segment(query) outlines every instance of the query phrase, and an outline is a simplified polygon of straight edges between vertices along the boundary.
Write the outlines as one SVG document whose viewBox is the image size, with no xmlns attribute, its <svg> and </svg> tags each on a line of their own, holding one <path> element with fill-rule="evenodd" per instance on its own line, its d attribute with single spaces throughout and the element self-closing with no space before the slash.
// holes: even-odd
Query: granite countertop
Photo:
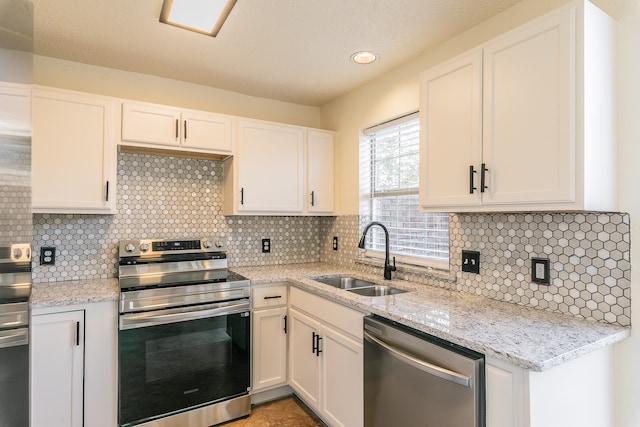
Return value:
<svg viewBox="0 0 640 427">
<path fill-rule="evenodd" d="M 32 288 L 30 303 L 32 308 L 43 308 L 105 301 L 118 300 L 119 296 L 118 278 L 111 278 L 109 279 L 103 279 L 72 281 L 49 282 L 33 283 Z"/>
<path fill-rule="evenodd" d="M 544 371 L 578 357 L 622 340 L 630 335 L 629 328 L 578 319 L 574 317 L 526 307 L 487 298 L 399 280 L 385 281 L 380 277 L 376 277 L 326 264 L 307 264 L 232 268 L 238 273 L 250 279 L 254 285 L 283 280 L 288 281 L 299 287 L 327 297 L 365 312 L 376 314 L 405 325 L 496 358 L 507 361 L 517 366 L 535 371 Z M 334 274 L 347 274 L 409 290 L 410 292 L 382 297 L 365 297 L 320 283 L 310 278 Z"/>
<path fill-rule="evenodd" d="M 321 295 L 364 312 L 376 314 L 405 325 L 495 358 L 507 361 L 517 366 L 535 371 L 544 371 L 578 357 L 622 340 L 630 335 L 629 328 L 578 319 L 574 317 L 521 306 L 468 294 L 400 280 L 385 281 L 381 278 L 325 263 L 230 268 L 252 281 L 253 286 L 279 281 L 287 281 L 301 288 Z M 41 308 L 115 300 L 119 298 L 118 279 L 110 279 L 37 283 L 32 286 L 31 308 Z M 349 275 L 404 289 L 410 292 L 382 297 L 365 297 L 315 281 L 313 277 L 332 275 Z"/>
</svg>

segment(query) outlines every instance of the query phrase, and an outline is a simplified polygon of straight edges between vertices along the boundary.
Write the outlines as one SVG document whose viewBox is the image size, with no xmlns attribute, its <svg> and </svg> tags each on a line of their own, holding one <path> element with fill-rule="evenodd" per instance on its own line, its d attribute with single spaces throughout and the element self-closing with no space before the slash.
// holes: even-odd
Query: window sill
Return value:
<svg viewBox="0 0 640 427">
<path fill-rule="evenodd" d="M 396 264 L 397 272 L 420 275 L 427 275 L 436 279 L 454 282 L 456 281 L 456 275 L 448 271 L 426 266 L 421 266 L 413 264 L 409 264 L 397 261 Z M 360 256 L 355 259 L 355 264 L 364 266 L 384 268 L 384 260 L 381 259 L 363 256 Z"/>
</svg>

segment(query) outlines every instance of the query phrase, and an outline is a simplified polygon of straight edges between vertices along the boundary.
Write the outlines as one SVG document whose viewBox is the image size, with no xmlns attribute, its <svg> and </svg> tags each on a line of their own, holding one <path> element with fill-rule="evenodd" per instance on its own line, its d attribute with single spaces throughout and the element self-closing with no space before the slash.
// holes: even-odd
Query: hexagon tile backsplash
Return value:
<svg viewBox="0 0 640 427">
<path fill-rule="evenodd" d="M 33 216 L 33 245 L 36 255 L 42 246 L 57 246 L 56 266 L 41 266 L 34 256 L 34 282 L 111 278 L 116 275 L 116 245 L 121 239 L 220 236 L 226 239 L 230 266 L 274 265 L 323 261 L 380 275 L 382 268 L 354 262 L 358 255 L 359 217 L 355 215 L 332 217 L 281 217 L 245 216 L 226 217 L 222 216 L 222 163 L 218 161 L 123 153 L 118 154 L 118 213 L 114 215 L 69 215 L 37 214 Z M 401 267 L 393 276 L 428 285 L 437 286 L 598 321 L 630 326 L 630 219 L 628 214 L 612 213 L 519 213 L 515 214 L 450 214 L 450 272 L 446 274 L 427 274 L 425 270 Z M 551 286 L 530 282 L 531 257 L 549 258 L 551 265 Z M 479 275 L 462 272 L 460 256 L 463 249 L 481 251 L 481 269 Z M 261 253 L 261 238 L 271 238 L 273 250 L 268 254 Z M 332 236 L 339 236 L 339 251 L 332 251 Z"/>
<path fill-rule="evenodd" d="M 630 217 L 624 213 L 523 213 L 501 214 L 450 214 L 450 271 L 446 274 L 427 274 L 419 269 L 399 267 L 394 277 L 428 285 L 474 294 L 527 306 L 571 315 L 582 318 L 626 326 L 631 326 L 631 304 Z M 321 232 L 325 237 L 321 246 L 321 261 L 353 267 L 353 261 L 358 255 L 357 245 L 359 216 L 351 215 L 324 219 Z M 549 258 L 551 285 L 542 285 L 530 281 L 531 258 Z M 463 249 L 480 251 L 480 274 L 462 272 L 461 253 Z M 358 263 L 357 268 L 366 272 L 381 275 L 382 268 Z M 340 236 L 339 251 L 331 251 L 331 236 Z"/>
</svg>

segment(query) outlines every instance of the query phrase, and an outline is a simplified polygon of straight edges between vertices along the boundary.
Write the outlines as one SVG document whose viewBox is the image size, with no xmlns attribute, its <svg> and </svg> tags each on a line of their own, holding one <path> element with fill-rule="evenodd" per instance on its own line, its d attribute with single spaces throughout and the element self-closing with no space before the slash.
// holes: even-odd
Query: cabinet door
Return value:
<svg viewBox="0 0 640 427">
<path fill-rule="evenodd" d="M 258 391 L 286 383 L 287 342 L 285 328 L 287 310 L 286 306 L 278 308 L 257 310 L 253 312 L 253 327 L 252 331 L 253 341 L 253 378 L 252 391 Z"/>
<path fill-rule="evenodd" d="M 242 212 L 271 213 L 302 213 L 304 209 L 304 129 L 296 127 L 243 120 L 238 122 L 237 158 L 238 178 L 238 186 L 235 190 L 240 192 L 238 209 Z"/>
<path fill-rule="evenodd" d="M 180 110 L 154 105 L 124 103 L 122 107 L 122 140 L 127 141 L 149 143 L 178 147 L 180 144 Z"/>
<path fill-rule="evenodd" d="M 334 189 L 334 133 L 315 130 L 307 131 L 307 177 L 308 181 L 307 190 L 307 195 L 308 199 L 307 210 L 314 213 L 333 213 Z"/>
<path fill-rule="evenodd" d="M 362 426 L 364 422 L 363 383 L 363 344 L 331 328 L 323 327 L 321 332 L 322 336 L 321 352 L 322 366 L 322 388 L 321 411 L 333 426 L 356 427 Z"/>
<path fill-rule="evenodd" d="M 573 98 L 576 88 L 575 77 L 575 27 L 569 11 L 561 14 L 554 14 L 540 22 L 517 30 L 486 45 L 483 60 L 483 111 L 484 115 L 483 138 L 483 160 L 489 169 L 487 183 L 488 188 L 483 196 L 483 205 L 575 202 L 576 157 L 575 112 Z"/>
<path fill-rule="evenodd" d="M 294 309 L 290 309 L 289 315 L 290 325 L 289 345 L 290 345 L 289 371 L 290 375 L 290 385 L 300 396 L 305 402 L 315 409 L 319 409 L 320 383 L 320 358 L 317 353 L 313 351 L 314 341 L 313 339 L 314 335 L 319 333 L 319 323 Z"/>
<path fill-rule="evenodd" d="M 526 407 L 525 396 L 527 384 L 526 384 L 523 370 L 514 366 L 498 360 L 486 358 L 486 412 L 487 426 L 496 427 L 508 427 L 517 426 L 526 427 L 530 425 L 526 415 Z"/>
<path fill-rule="evenodd" d="M 74 213 L 115 213 L 115 170 L 116 166 L 115 153 L 116 146 L 113 138 L 114 118 L 114 103 L 108 99 L 86 95 L 40 90 L 34 90 L 32 101 L 32 195 L 34 212 Z"/>
<path fill-rule="evenodd" d="M 83 425 L 84 318 L 84 310 L 32 316 L 31 341 L 31 427 L 79 427 Z"/>
<path fill-rule="evenodd" d="M 232 154 L 232 137 L 231 133 L 232 125 L 230 117 L 210 113 L 192 112 L 183 112 L 182 117 L 183 122 L 182 137 L 182 147 L 187 149 L 191 148 Z"/>
<path fill-rule="evenodd" d="M 482 162 L 482 84 L 481 80 L 482 66 L 481 50 L 477 49 L 427 71 L 421 75 L 421 104 L 420 115 L 421 121 L 420 138 L 420 204 L 426 211 L 430 208 L 480 205 L 481 201 L 480 182 L 480 166 Z"/>
</svg>

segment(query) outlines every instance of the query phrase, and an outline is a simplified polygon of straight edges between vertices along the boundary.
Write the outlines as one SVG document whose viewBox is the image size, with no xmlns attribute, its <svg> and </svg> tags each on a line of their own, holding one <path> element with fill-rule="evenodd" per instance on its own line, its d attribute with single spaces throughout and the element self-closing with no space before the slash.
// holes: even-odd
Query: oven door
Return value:
<svg viewBox="0 0 640 427">
<path fill-rule="evenodd" d="M 121 315 L 119 337 L 119 426 L 129 426 L 247 394 L 250 386 L 250 318 L 248 301 L 224 303 L 178 309 L 162 310 L 157 312 L 126 314 Z"/>
<path fill-rule="evenodd" d="M 0 426 L 23 427 L 28 427 L 29 423 L 29 360 L 28 327 L 11 330 L 0 330 Z"/>
</svg>

